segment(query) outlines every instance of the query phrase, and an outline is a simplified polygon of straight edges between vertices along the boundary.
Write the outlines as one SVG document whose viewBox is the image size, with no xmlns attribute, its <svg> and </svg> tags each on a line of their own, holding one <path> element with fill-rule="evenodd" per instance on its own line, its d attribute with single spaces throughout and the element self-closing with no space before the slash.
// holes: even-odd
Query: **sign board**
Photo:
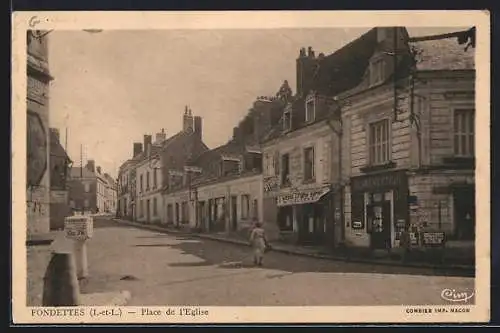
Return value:
<svg viewBox="0 0 500 333">
<path fill-rule="evenodd" d="M 76 215 L 74 216 L 70 216 L 65 218 L 64 225 L 64 229 L 66 237 L 72 239 L 78 240 L 82 240 L 91 239 L 93 232 L 93 218 L 88 215 Z"/>
<path fill-rule="evenodd" d="M 318 188 L 320 189 L 306 190 L 298 190 L 290 193 L 282 194 L 277 197 L 277 206 L 284 206 L 300 204 L 313 203 L 317 201 L 324 195 L 329 192 L 330 188 L 328 187 Z"/>
<path fill-rule="evenodd" d="M 353 221 L 352 224 L 352 228 L 355 229 L 362 229 L 363 227 L 363 223 L 360 221 Z"/>
<path fill-rule="evenodd" d="M 200 173 L 202 173 L 202 169 L 198 167 L 192 166 L 185 166 L 184 169 L 185 172 Z"/>
<path fill-rule="evenodd" d="M 445 242 L 445 233 L 443 232 L 423 232 L 422 239 L 423 245 L 428 246 L 443 246 Z"/>
<path fill-rule="evenodd" d="M 264 192 L 273 192 L 278 190 L 278 178 L 273 176 L 274 177 L 268 177 L 264 178 Z"/>
</svg>

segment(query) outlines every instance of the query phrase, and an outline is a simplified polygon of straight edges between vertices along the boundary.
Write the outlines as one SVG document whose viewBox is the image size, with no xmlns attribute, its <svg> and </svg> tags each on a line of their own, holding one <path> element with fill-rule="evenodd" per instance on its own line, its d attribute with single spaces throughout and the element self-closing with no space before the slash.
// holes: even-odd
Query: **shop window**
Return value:
<svg viewBox="0 0 500 333">
<path fill-rule="evenodd" d="M 157 198 L 153 198 L 153 216 L 157 216 Z"/>
<path fill-rule="evenodd" d="M 315 178 L 315 166 L 314 159 L 315 161 L 314 147 L 309 147 L 304 149 L 304 181 L 313 181 Z"/>
<path fill-rule="evenodd" d="M 474 109 L 454 109 L 454 152 L 455 156 L 462 157 L 473 157 L 475 153 L 474 149 L 475 133 L 474 125 L 475 121 L 474 117 L 475 115 Z"/>
<path fill-rule="evenodd" d="M 279 208 L 278 217 L 278 223 L 280 231 L 293 231 L 293 213 L 292 206 L 285 206 L 287 207 L 283 207 Z"/>
<path fill-rule="evenodd" d="M 248 195 L 242 195 L 241 198 L 241 218 L 243 219 L 247 219 L 249 218 L 250 202 L 250 196 Z"/>
<path fill-rule="evenodd" d="M 289 154 L 283 154 L 281 158 L 281 183 L 283 187 L 286 187 L 291 185 L 289 177 L 290 177 L 289 162 Z"/>
<path fill-rule="evenodd" d="M 369 129 L 369 159 L 371 165 L 378 165 L 383 164 L 389 162 L 390 156 L 389 133 L 389 120 L 385 119 L 385 120 L 378 121 L 370 124 Z"/>
</svg>

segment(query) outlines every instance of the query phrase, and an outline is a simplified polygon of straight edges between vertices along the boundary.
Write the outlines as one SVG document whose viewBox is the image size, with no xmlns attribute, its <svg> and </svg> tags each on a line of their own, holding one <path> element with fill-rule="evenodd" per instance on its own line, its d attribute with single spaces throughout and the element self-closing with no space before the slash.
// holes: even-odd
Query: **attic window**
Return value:
<svg viewBox="0 0 500 333">
<path fill-rule="evenodd" d="M 291 106 L 287 106 L 284 111 L 283 116 L 283 129 L 284 131 L 288 131 L 291 130 L 291 126 L 292 118 L 291 120 L 292 114 L 292 110 Z"/>
<path fill-rule="evenodd" d="M 314 97 L 311 97 L 306 100 L 305 109 L 305 122 L 311 122 L 315 120 L 315 101 Z"/>
<path fill-rule="evenodd" d="M 384 59 L 376 59 L 371 63 L 370 70 L 370 85 L 375 85 L 380 83 L 384 80 L 385 74 L 385 63 Z"/>
</svg>

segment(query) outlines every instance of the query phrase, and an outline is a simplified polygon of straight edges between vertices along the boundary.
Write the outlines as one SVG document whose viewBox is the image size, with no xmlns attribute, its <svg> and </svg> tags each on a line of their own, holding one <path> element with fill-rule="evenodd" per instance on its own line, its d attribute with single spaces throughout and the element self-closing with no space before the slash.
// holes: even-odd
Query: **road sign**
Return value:
<svg viewBox="0 0 500 333">
<path fill-rule="evenodd" d="M 66 237 L 71 239 L 80 240 L 86 240 L 91 238 L 93 233 L 93 218 L 88 215 L 78 215 L 74 216 L 70 216 L 65 218 L 64 227 Z"/>
</svg>

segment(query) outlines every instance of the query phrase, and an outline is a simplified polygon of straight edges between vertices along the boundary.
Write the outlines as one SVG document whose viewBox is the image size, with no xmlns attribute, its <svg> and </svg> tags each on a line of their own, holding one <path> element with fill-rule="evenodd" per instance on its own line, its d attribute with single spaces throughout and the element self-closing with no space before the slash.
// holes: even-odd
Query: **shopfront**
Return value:
<svg viewBox="0 0 500 333">
<path fill-rule="evenodd" d="M 280 193 L 277 197 L 278 215 L 278 225 L 282 233 L 287 234 L 292 234 L 291 240 L 299 244 L 322 244 L 328 241 L 329 237 L 327 235 L 329 229 L 328 225 L 330 213 L 330 197 L 331 189 L 329 185 L 319 187 L 303 189 L 295 189 Z"/>
<path fill-rule="evenodd" d="M 374 249 L 390 249 L 396 244 L 409 220 L 408 201 L 408 182 L 405 170 L 357 177 L 351 178 L 351 223 L 350 227 L 354 234 L 360 235 L 364 233 L 368 234 L 369 246 Z"/>
</svg>

